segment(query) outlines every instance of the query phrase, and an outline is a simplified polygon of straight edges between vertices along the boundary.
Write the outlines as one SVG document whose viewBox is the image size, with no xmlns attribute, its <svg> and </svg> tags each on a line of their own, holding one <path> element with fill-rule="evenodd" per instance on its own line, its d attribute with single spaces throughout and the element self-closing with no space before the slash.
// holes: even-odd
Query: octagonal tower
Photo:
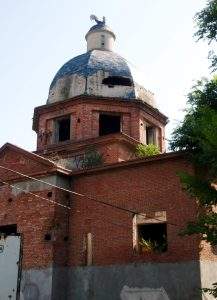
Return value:
<svg viewBox="0 0 217 300">
<path fill-rule="evenodd" d="M 101 21 L 95 16 L 90 17 L 97 22 L 90 29 L 86 35 L 87 45 L 87 52 L 73 58 L 63 65 L 56 74 L 51 84 L 46 105 L 35 108 L 33 127 L 37 134 L 37 152 L 59 161 L 74 168 L 76 157 L 81 157 L 88 148 L 93 147 L 102 153 L 105 163 L 113 163 L 134 158 L 135 146 L 139 143 L 147 144 L 151 143 L 157 145 L 161 152 L 165 152 L 164 129 L 168 119 L 156 108 L 153 94 L 138 83 L 135 70 L 128 61 L 113 51 L 116 36 L 112 30 L 106 25 L 105 18 Z"/>
</svg>

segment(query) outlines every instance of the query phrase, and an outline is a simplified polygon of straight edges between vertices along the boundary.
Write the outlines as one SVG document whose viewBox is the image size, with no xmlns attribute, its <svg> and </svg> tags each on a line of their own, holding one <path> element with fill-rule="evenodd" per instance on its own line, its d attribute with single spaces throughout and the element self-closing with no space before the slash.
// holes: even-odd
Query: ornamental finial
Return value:
<svg viewBox="0 0 217 300">
<path fill-rule="evenodd" d="M 91 15 L 90 18 L 91 20 L 96 22 L 98 26 L 99 25 L 105 25 L 106 21 L 106 19 L 103 15 L 103 20 L 102 21 L 100 20 L 99 19 L 96 15 Z"/>
</svg>

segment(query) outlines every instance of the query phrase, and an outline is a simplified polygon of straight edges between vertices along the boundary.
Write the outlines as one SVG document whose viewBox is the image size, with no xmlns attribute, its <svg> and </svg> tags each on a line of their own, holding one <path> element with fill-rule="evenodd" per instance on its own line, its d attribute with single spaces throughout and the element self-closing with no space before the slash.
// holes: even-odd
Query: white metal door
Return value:
<svg viewBox="0 0 217 300">
<path fill-rule="evenodd" d="M 12 236 L 1 237 L 3 238 L 0 237 L 0 300 L 16 300 L 19 270 L 20 250 L 20 242 L 21 244 L 20 236 L 14 236 L 10 235 Z"/>
</svg>

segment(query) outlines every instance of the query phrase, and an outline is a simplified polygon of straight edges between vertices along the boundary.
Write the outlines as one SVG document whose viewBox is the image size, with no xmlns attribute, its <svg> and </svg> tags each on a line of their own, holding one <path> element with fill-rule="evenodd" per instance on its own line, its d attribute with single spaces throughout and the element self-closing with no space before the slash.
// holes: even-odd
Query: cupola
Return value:
<svg viewBox="0 0 217 300">
<path fill-rule="evenodd" d="M 47 104 L 35 109 L 33 127 L 37 134 L 37 153 L 45 155 L 70 169 L 78 168 L 82 166 L 86 152 L 93 148 L 98 151 L 105 163 L 115 163 L 134 158 L 135 147 L 138 143 L 147 144 L 156 144 L 163 153 L 165 148 L 164 128 L 168 119 L 156 109 L 153 94 L 138 83 L 135 68 L 123 57 L 113 51 L 113 47 L 115 40 L 115 34 L 107 25 L 104 17 L 101 22 L 96 16 L 91 16 L 91 20 L 95 20 L 96 24 L 90 28 L 86 35 L 87 51 L 71 59 L 62 66 L 55 76 L 51 84 Z"/>
<path fill-rule="evenodd" d="M 116 38 L 114 33 L 106 24 L 105 16 L 101 22 L 95 15 L 91 15 L 90 19 L 96 21 L 96 25 L 92 26 L 88 32 L 85 37 L 87 42 L 87 51 L 96 50 L 102 50 L 113 51 L 113 49 L 114 43 Z"/>
<path fill-rule="evenodd" d="M 58 102 L 73 98 L 77 96 L 91 96 L 121 99 L 128 101 L 140 101 L 145 102 L 155 108 L 155 103 L 153 94 L 148 90 L 144 88 L 140 81 L 136 68 L 124 58 L 113 51 L 114 43 L 116 38 L 115 34 L 107 25 L 104 16 L 102 20 L 100 20 L 95 16 L 91 14 L 91 19 L 97 23 L 90 28 L 85 37 L 87 42 L 87 52 L 74 57 L 63 65 L 56 74 L 50 86 L 49 94 L 47 104 Z"/>
</svg>

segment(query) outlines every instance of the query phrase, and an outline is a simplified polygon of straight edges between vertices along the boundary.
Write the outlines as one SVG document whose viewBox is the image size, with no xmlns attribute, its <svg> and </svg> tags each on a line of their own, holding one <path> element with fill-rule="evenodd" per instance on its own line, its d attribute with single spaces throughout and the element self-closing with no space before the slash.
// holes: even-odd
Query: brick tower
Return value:
<svg viewBox="0 0 217 300">
<path fill-rule="evenodd" d="M 51 83 L 47 104 L 36 108 L 34 115 L 33 128 L 37 134 L 37 153 L 50 158 L 70 169 L 79 167 L 87 150 L 91 147 L 103 156 L 104 163 L 113 163 L 132 159 L 135 149 L 135 145 L 139 143 L 148 144 L 156 144 L 161 152 L 165 152 L 164 128 L 168 119 L 155 107 L 154 95 L 142 86 L 138 84 L 135 69 L 122 57 L 113 51 L 116 35 L 106 24 L 105 17 L 102 22 L 93 16 L 97 23 L 86 33 L 87 52 L 72 59 L 62 66 Z"/>
</svg>

